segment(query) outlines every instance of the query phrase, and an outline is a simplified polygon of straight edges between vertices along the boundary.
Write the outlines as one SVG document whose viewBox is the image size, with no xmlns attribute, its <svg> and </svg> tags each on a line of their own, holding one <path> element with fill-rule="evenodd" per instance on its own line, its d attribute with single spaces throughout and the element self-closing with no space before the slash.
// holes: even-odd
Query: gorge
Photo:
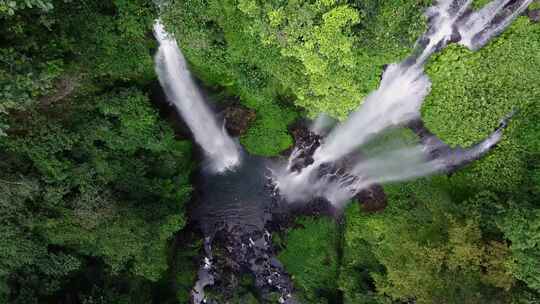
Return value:
<svg viewBox="0 0 540 304">
<path fill-rule="evenodd" d="M 452 43 L 458 43 L 472 50 L 478 50 L 499 34 L 528 7 L 532 0 L 493 0 L 477 11 L 471 8 L 472 0 L 441 0 L 427 10 L 428 29 L 418 40 L 412 54 L 401 62 L 390 64 L 383 73 L 379 88 L 368 95 L 358 108 L 344 121 L 325 134 L 320 120 L 303 139 L 296 137 L 296 145 L 287 161 L 253 156 L 242 150 L 213 116 L 191 78 L 186 62 L 173 36 L 166 32 L 160 20 L 155 23 L 154 32 L 160 46 L 155 59 L 157 74 L 170 102 L 176 107 L 203 151 L 211 170 L 202 169 L 198 175 L 198 206 L 193 213 L 193 220 L 200 225 L 204 235 L 204 254 L 198 274 L 198 279 L 191 293 L 192 303 L 214 303 L 205 297 L 204 289 L 219 281 L 224 282 L 223 261 L 218 261 L 213 252 L 214 245 L 222 246 L 233 272 L 251 274 L 262 298 L 270 300 L 272 292 L 278 293 L 278 303 L 296 303 L 292 282 L 283 266 L 274 255 L 271 226 L 281 226 L 275 222 L 309 212 L 312 204 L 324 204 L 327 215 L 339 215 L 349 201 L 366 189 L 386 183 L 402 181 L 435 174 L 449 174 L 484 156 L 499 143 L 513 113 L 502 118 L 497 127 L 487 138 L 468 148 L 450 147 L 428 130 L 422 122 L 420 110 L 423 101 L 430 91 L 431 82 L 424 73 L 424 66 L 431 56 Z M 380 154 L 361 156 L 362 148 L 387 131 L 399 128 L 408 128 L 419 137 L 416 144 L 401 144 L 391 147 L 379 146 Z"/>
<path fill-rule="evenodd" d="M 540 0 L 83 0 L 0 0 L 0 303 L 13 304 L 255 304 L 278 303 L 341 304 L 540 304 L 540 47 Z"/>
</svg>

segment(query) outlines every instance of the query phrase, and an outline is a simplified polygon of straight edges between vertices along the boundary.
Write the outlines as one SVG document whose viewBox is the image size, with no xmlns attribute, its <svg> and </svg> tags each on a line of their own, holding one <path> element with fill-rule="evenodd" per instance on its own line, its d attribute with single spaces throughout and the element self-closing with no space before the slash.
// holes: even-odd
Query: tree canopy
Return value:
<svg viewBox="0 0 540 304">
<path fill-rule="evenodd" d="M 234 99 L 256 112 L 256 118 L 239 141 L 249 153 L 275 157 L 291 148 L 293 141 L 287 127 L 297 120 L 325 113 L 341 120 L 360 105 L 364 97 L 378 86 L 384 66 L 406 57 L 427 25 L 422 13 L 433 1 L 287 0 L 169 0 L 159 7 L 151 0 L 0 0 L 0 303 L 188 303 L 202 245 L 196 230 L 188 225 L 187 207 L 192 195 L 191 174 L 198 165 L 191 140 L 168 121 L 155 91 L 158 83 L 152 62 L 157 46 L 152 36 L 152 24 L 159 15 L 177 40 L 196 79 L 212 93 L 209 101 L 224 104 Z M 454 44 L 432 57 L 425 68 L 433 86 L 421 110 L 426 126 L 450 146 L 469 146 L 489 134 L 508 111 L 517 110 L 500 144 L 487 157 L 450 176 L 439 176 L 384 186 L 389 205 L 383 212 L 366 213 L 353 201 L 341 219 L 300 217 L 286 230 L 273 234 L 277 254 L 293 278 L 298 298 L 307 303 L 486 303 L 531 304 L 540 302 L 540 87 L 540 24 L 522 15 L 505 32 L 476 53 Z M 259 303 L 251 278 L 243 276 L 231 303 Z M 528 10 L 540 10 L 540 1 L 535 1 Z M 488 2 L 474 0 L 476 8 Z"/>
</svg>

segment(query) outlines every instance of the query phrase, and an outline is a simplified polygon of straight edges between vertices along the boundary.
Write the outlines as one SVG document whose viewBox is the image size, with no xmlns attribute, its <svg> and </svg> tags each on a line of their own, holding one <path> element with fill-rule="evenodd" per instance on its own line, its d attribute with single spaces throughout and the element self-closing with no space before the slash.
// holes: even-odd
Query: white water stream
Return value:
<svg viewBox="0 0 540 304">
<path fill-rule="evenodd" d="M 159 48 L 155 60 L 155 68 L 161 84 L 169 100 L 176 108 L 192 132 L 195 140 L 204 151 L 213 171 L 222 172 L 232 169 L 240 163 L 241 159 L 239 146 L 227 133 L 223 126 L 220 126 L 207 106 L 203 97 L 191 76 L 185 59 L 174 37 L 165 31 L 164 27 L 159 19 L 154 23 L 154 34 L 159 43 Z"/>
<path fill-rule="evenodd" d="M 426 12 L 429 22 L 429 29 L 418 41 L 413 55 L 399 63 L 391 64 L 383 74 L 379 88 L 368 95 L 357 110 L 351 114 L 348 119 L 332 130 L 315 152 L 313 164 L 298 172 L 285 169 L 276 173 L 276 188 L 290 201 L 306 201 L 317 196 L 325 197 L 335 205 L 340 205 L 361 190 L 374 183 L 380 183 L 410 179 L 435 173 L 442 168 L 443 159 L 427 161 L 422 146 L 406 147 L 363 160 L 354 166 L 350 172 L 343 176 L 338 176 L 334 173 L 326 173 L 321 176 L 320 167 L 326 164 L 335 162 L 352 153 L 385 130 L 403 125 L 410 121 L 420 118 L 420 109 L 423 101 L 430 91 L 431 83 L 424 73 L 424 65 L 431 55 L 447 46 L 451 41 L 455 41 L 474 51 L 485 45 L 494 37 L 499 34 L 521 13 L 528 7 L 532 0 L 511 1 L 507 0 L 495 0 L 475 12 L 470 7 L 473 0 L 440 0 Z M 500 134 L 485 141 L 485 146 L 491 146 L 496 141 L 500 140 Z"/>
</svg>

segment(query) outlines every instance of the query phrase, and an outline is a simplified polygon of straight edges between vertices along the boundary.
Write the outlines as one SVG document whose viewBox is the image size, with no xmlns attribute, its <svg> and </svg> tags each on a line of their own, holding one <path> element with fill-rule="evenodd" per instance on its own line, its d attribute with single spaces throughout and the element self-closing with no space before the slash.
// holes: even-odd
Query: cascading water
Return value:
<svg viewBox="0 0 540 304">
<path fill-rule="evenodd" d="M 174 38 L 164 30 L 162 23 L 158 19 L 154 26 L 154 33 L 160 45 L 155 59 L 157 72 L 161 84 L 169 100 L 177 109 L 192 132 L 195 140 L 203 149 L 211 164 L 212 171 L 202 170 L 196 174 L 197 191 L 193 193 L 194 197 L 201 202 L 191 213 L 191 219 L 198 223 L 205 237 L 204 247 L 205 251 L 196 283 L 191 292 L 191 302 L 196 304 L 205 303 L 216 303 L 206 298 L 205 290 L 216 283 L 217 271 L 226 265 L 237 267 L 252 274 L 257 288 L 267 293 L 273 291 L 280 295 L 280 303 L 294 303 L 292 282 L 280 263 L 273 255 L 271 235 L 265 228 L 271 217 L 270 210 L 273 200 L 267 188 L 266 159 L 245 155 L 240 163 L 240 146 L 229 137 L 224 128 L 220 128 L 209 110 L 191 77 L 185 60 Z M 211 245 L 216 239 L 230 255 L 230 259 L 216 263 L 212 253 Z"/>
<path fill-rule="evenodd" d="M 180 113 L 212 164 L 213 172 L 200 171 L 197 191 L 193 195 L 201 202 L 193 212 L 191 219 L 198 222 L 205 237 L 205 253 L 196 283 L 191 293 L 193 303 L 214 303 L 206 299 L 205 290 L 214 284 L 225 284 L 216 280 L 226 265 L 238 272 L 248 271 L 253 275 L 256 288 L 263 293 L 278 292 L 280 303 L 295 303 L 291 279 L 274 255 L 269 228 L 275 225 L 276 217 L 287 221 L 295 202 L 323 203 L 328 206 L 327 201 L 317 199 L 323 197 L 338 207 L 360 191 L 374 184 L 409 179 L 444 171 L 448 172 L 480 157 L 492 149 L 501 138 L 507 119 L 502 120 L 498 129 L 482 142 L 468 149 L 451 149 L 423 126 L 420 117 L 421 104 L 429 92 L 431 84 L 423 70 L 424 65 L 431 55 L 451 42 L 458 42 L 472 50 L 478 49 L 503 30 L 533 0 L 496 0 L 477 12 L 470 11 L 471 0 L 441 0 L 426 12 L 429 22 L 429 29 L 418 41 L 413 55 L 401 62 L 389 66 L 383 74 L 379 88 L 367 96 L 361 107 L 350 116 L 348 120 L 328 132 L 333 122 L 323 115 L 315 122 L 311 130 L 297 136 L 301 137 L 287 164 L 273 171 L 273 176 L 268 179 L 265 175 L 269 160 L 246 155 L 240 165 L 240 148 L 216 122 L 190 76 L 186 62 L 174 38 L 167 33 L 158 19 L 153 29 L 160 45 L 156 59 L 156 72 L 169 99 Z M 388 130 L 406 124 L 419 138 L 420 143 L 412 146 L 400 144 L 390 148 L 386 142 L 380 151 L 357 156 L 359 146 L 365 152 L 368 143 Z M 212 255 L 211 243 L 221 247 L 225 262 Z M 269 180 L 277 191 L 268 191 Z M 234 168 L 231 172 L 216 174 Z"/>
<path fill-rule="evenodd" d="M 310 129 L 313 133 L 320 135 L 324 134 L 330 129 L 331 129 L 332 125 L 335 124 L 335 120 L 333 119 L 329 116 L 325 114 L 320 114 L 313 123 Z"/>
<path fill-rule="evenodd" d="M 300 171 L 290 170 L 296 156 L 302 154 L 297 150 L 291 156 L 287 168 L 275 171 L 275 187 L 290 201 L 305 201 L 318 196 L 324 197 L 337 206 L 354 196 L 357 192 L 374 183 L 397 181 L 431 174 L 441 171 L 446 163 L 451 163 L 462 156 L 453 154 L 444 156 L 438 159 L 426 160 L 425 147 L 409 147 L 360 161 L 347 173 L 333 171 L 321 173 L 321 168 L 330 163 L 335 162 L 352 153 L 385 130 L 394 127 L 402 126 L 408 122 L 420 119 L 420 109 L 424 98 L 428 95 L 431 84 L 423 69 L 424 65 L 432 54 L 442 49 L 452 41 L 457 42 L 473 51 L 479 49 L 501 32 L 521 13 L 528 7 L 532 0 L 495 0 L 477 11 L 472 11 L 470 7 L 473 0 L 442 0 L 426 11 L 429 22 L 429 29 L 418 41 L 413 55 L 399 63 L 390 65 L 383 74 L 379 88 L 367 96 L 358 110 L 352 113 L 346 121 L 336 127 L 322 142 L 321 146 L 314 152 L 312 164 Z M 481 144 L 474 147 L 475 152 L 481 152 L 494 146 L 501 138 L 501 132 L 496 132 Z"/>
<path fill-rule="evenodd" d="M 499 34 L 534 1 L 532 0 L 519 1 L 509 0 L 494 0 L 479 10 L 465 17 L 458 25 L 458 30 L 461 37 L 460 44 L 472 50 L 478 50 L 490 41 L 491 38 Z M 468 0 L 466 4 L 468 6 L 472 1 Z"/>
<path fill-rule="evenodd" d="M 208 107 L 206 106 L 203 98 L 192 78 L 188 69 L 186 61 L 183 56 L 174 37 L 165 31 L 164 27 L 160 20 L 156 20 L 154 27 L 154 34 L 159 43 L 159 48 L 155 58 L 155 68 L 161 84 L 169 100 L 177 109 L 192 132 L 195 140 L 204 151 L 211 164 L 213 172 L 221 172 L 232 169 L 238 165 L 241 159 L 239 146 L 226 132 L 224 128 L 219 126 Z"/>
</svg>

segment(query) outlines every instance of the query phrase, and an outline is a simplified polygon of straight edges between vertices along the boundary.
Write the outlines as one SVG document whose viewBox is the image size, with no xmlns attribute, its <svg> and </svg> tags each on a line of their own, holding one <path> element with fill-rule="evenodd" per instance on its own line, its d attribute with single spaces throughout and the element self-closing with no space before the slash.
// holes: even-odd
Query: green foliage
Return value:
<svg viewBox="0 0 540 304">
<path fill-rule="evenodd" d="M 296 113 L 278 106 L 272 105 L 267 105 L 258 109 L 260 111 L 262 117 L 258 118 L 248 130 L 246 134 L 242 136 L 240 141 L 250 153 L 260 155 L 268 156 L 275 155 L 291 146 L 292 144 L 292 138 L 284 127 L 291 122 L 297 117 Z"/>
<path fill-rule="evenodd" d="M 159 121 L 147 98 L 139 91 L 130 89 L 99 96 L 79 96 L 69 106 L 59 105 L 50 107 L 47 113 L 28 113 L 33 119 L 18 123 L 20 132 L 24 132 L 24 136 L 11 136 L 3 142 L 4 173 L 1 186 L 10 187 L 1 203 L 7 207 L 0 217 L 6 224 L 2 229 L 2 273 L 7 274 L 23 267 L 38 267 L 38 272 L 47 277 L 60 278 L 79 268 L 77 260 L 65 255 L 55 256 L 47 252 L 47 244 L 75 251 L 79 254 L 103 259 L 113 275 L 127 271 L 151 281 L 157 281 L 167 269 L 167 244 L 172 235 L 184 227 L 183 204 L 188 200 L 191 188 L 188 184 L 190 168 L 190 144 L 175 140 L 170 128 Z M 48 290 L 47 294 L 60 288 L 60 284 L 52 280 L 53 287 L 40 286 L 35 290 Z M 62 113 L 59 118 L 51 117 L 49 113 Z M 18 168 L 21 177 L 11 173 Z"/>
<path fill-rule="evenodd" d="M 423 106 L 423 116 L 428 127 L 446 142 L 453 146 L 459 145 L 466 146 L 470 145 L 486 136 L 497 126 L 499 120 L 514 108 L 520 111 L 512 120 L 503 140 L 498 148 L 480 162 L 457 174 L 457 178 L 463 180 L 463 184 L 500 190 L 509 190 L 520 184 L 532 152 L 538 151 L 538 116 L 540 112 L 540 91 L 535 80 L 540 78 L 540 69 L 534 68 L 540 65 L 540 53 L 531 50 L 540 48 L 540 25 L 531 23 L 524 17 L 518 19 L 503 35 L 481 50 L 473 53 L 459 46 L 451 46 L 433 59 L 428 69 L 428 73 L 433 82 L 432 91 Z"/>
<path fill-rule="evenodd" d="M 125 1 L 105 2 L 97 1 L 81 3 L 58 3 L 47 15 L 31 10 L 21 10 L 16 16 L 1 20 L 7 41 L 12 41 L 10 48 L 2 48 L 0 71 L 2 124 L 12 126 L 0 143 L 2 206 L 6 206 L 0 216 L 3 247 L 0 274 L 2 278 L 2 294 L 23 302 L 54 293 L 64 285 L 61 281 L 82 267 L 78 259 L 62 252 L 73 251 L 80 255 L 103 259 L 112 275 L 127 271 L 151 281 L 157 281 L 167 269 L 167 244 L 172 235 L 184 226 L 183 203 L 189 198 L 190 144 L 176 140 L 170 128 L 159 121 L 146 96 L 137 89 L 125 89 L 103 94 L 102 90 L 112 86 L 111 80 L 143 84 L 153 77 L 150 51 L 155 43 L 146 35 L 152 22 L 153 5 L 146 1 Z M 62 249 L 57 255 L 49 251 L 50 246 Z M 15 282 L 18 288 L 11 291 L 9 281 Z M 27 272 L 39 274 L 26 279 Z"/>
<path fill-rule="evenodd" d="M 191 145 L 179 139 L 160 119 L 145 95 L 155 77 L 151 55 L 157 46 L 149 33 L 157 11 L 151 0 L 70 1 L 56 0 L 0 0 L 0 259 L 0 303 L 80 302 L 85 303 L 151 303 L 165 288 L 177 302 L 186 303 L 196 272 L 200 242 L 172 240 L 186 224 L 184 205 L 190 197 Z M 386 187 L 390 206 L 383 213 L 362 214 L 356 203 L 347 210 L 343 232 L 332 219 L 303 218 L 282 238 L 280 258 L 292 275 L 301 297 L 306 303 L 333 303 L 342 291 L 345 303 L 535 303 L 540 299 L 538 200 L 540 193 L 540 92 L 536 84 L 540 78 L 540 26 L 522 17 L 507 31 L 481 51 L 473 53 L 454 45 L 434 57 L 427 68 L 434 85 L 422 111 L 428 127 L 452 146 L 473 144 L 491 132 L 500 118 L 514 108 L 519 108 L 499 147 L 481 161 L 452 176 Z M 169 30 L 174 32 L 193 71 L 204 83 L 239 97 L 243 104 L 257 111 L 257 119 L 240 141 L 250 153 L 268 156 L 277 154 L 293 144 L 286 127 L 303 112 L 309 116 L 323 112 L 342 119 L 378 84 L 383 65 L 405 57 L 426 25 L 421 15 L 430 0 L 346 1 L 173 0 L 165 9 L 163 18 Z M 256 303 L 252 281 L 243 278 L 234 302 Z"/>
<path fill-rule="evenodd" d="M 202 249 L 202 239 L 194 242 L 183 242 L 179 244 L 180 246 L 174 251 L 175 262 L 173 266 L 176 295 L 176 299 L 179 304 L 189 303 L 190 299 L 190 292 L 197 277 L 197 273 L 199 265 L 198 264 L 200 257 L 200 253 Z"/>
<path fill-rule="evenodd" d="M 175 233 L 185 226 L 183 206 L 191 192 L 188 179 L 191 168 L 189 143 L 177 140 L 170 127 L 161 122 L 144 93 L 134 86 L 146 89 L 155 78 L 151 54 L 156 44 L 149 33 L 155 16 L 155 7 L 152 1 L 31 1 L 0 1 L 0 33 L 2 40 L 0 51 L 0 145 L 0 224 L 0 259 L 0 301 L 9 298 L 12 303 L 34 303 L 56 294 L 73 293 L 73 297 L 89 303 L 148 303 L 150 282 L 159 280 L 168 268 L 168 244 Z M 91 283 L 96 287 L 88 291 L 86 272 L 93 268 L 100 273 Z M 70 291 L 69 279 L 81 284 L 80 290 Z M 137 287 L 141 290 L 126 296 L 126 289 Z"/>
<path fill-rule="evenodd" d="M 489 0 L 473 0 L 472 6 L 474 7 L 472 8 L 479 9 L 483 7 L 489 3 L 491 1 Z"/>
<path fill-rule="evenodd" d="M 140 278 L 128 276 L 124 274 L 121 276 L 110 276 L 99 267 L 96 269 L 92 269 L 84 275 L 91 276 L 91 280 L 94 285 L 87 290 L 76 290 L 75 295 L 80 302 L 86 304 L 107 304 L 111 303 L 120 304 L 143 304 L 152 303 L 152 288 L 147 281 L 141 280 Z"/>
<path fill-rule="evenodd" d="M 147 34 L 154 17 L 154 7 L 151 1 L 142 0 L 134 1 L 88 1 L 82 2 L 56 1 L 52 10 L 52 1 L 9 1 L 5 3 L 18 2 L 17 8 L 32 7 L 37 6 L 50 8 L 45 11 L 39 10 L 20 10 L 15 17 L 0 18 L 0 33 L 5 41 L 0 51 L 0 137 L 8 127 L 5 115 L 9 112 L 25 110 L 38 104 L 56 102 L 71 94 L 75 85 L 82 77 L 85 82 L 99 79 L 102 83 L 110 86 L 112 81 L 137 81 L 141 83 L 153 78 L 153 65 L 150 51 L 155 47 L 155 43 Z M 2 2 L 0 2 L 0 15 L 2 10 Z"/>
<path fill-rule="evenodd" d="M 13 48 L 2 48 L 0 51 L 0 88 L 2 88 L 0 92 L 0 136 L 5 136 L 5 130 L 7 126 L 5 121 L 8 111 L 19 110 L 23 110 L 35 104 L 37 97 L 44 95 L 53 87 L 53 82 L 59 76 L 62 71 L 62 62 L 58 61 L 36 62 Z"/>
<path fill-rule="evenodd" d="M 346 269 L 361 269 L 365 266 L 369 271 L 369 277 L 363 276 L 357 286 L 369 286 L 369 280 L 373 280 L 378 294 L 390 297 L 394 300 L 405 301 L 414 299 L 416 303 L 468 303 L 491 302 L 487 299 L 504 299 L 504 290 L 509 290 L 515 282 L 507 266 L 510 262 L 510 250 L 505 243 L 483 235 L 476 217 L 463 215 L 453 204 L 441 185 L 435 182 L 420 181 L 406 186 L 387 188 L 391 205 L 383 213 L 375 215 L 364 215 L 355 208 L 347 213 L 344 255 Z M 348 277 L 342 285 L 348 299 L 364 299 L 370 293 L 355 286 Z M 345 277 L 349 272 L 341 272 Z M 372 301 L 377 298 L 372 294 Z"/>
<path fill-rule="evenodd" d="M 17 11 L 22 10 L 28 8 L 38 8 L 45 12 L 53 9 L 53 0 L 0 0 L 0 18 L 14 15 Z"/>
<path fill-rule="evenodd" d="M 523 281 L 532 289 L 540 292 L 540 253 L 538 249 L 540 245 L 540 209 L 526 210 L 519 209 L 516 205 L 516 208 L 510 212 L 501 225 L 506 237 L 510 240 L 511 244 L 510 248 L 514 259 L 514 263 L 512 269 L 512 273 L 519 279 Z"/>
<path fill-rule="evenodd" d="M 414 42 L 423 25 L 421 10 L 424 3 L 401 1 L 368 4 L 327 1 L 272 1 L 260 2 L 252 0 L 238 1 L 194 1 L 172 1 L 163 17 L 170 31 L 174 32 L 186 57 L 196 75 L 209 84 L 220 86 L 239 96 L 244 104 L 257 111 L 257 120 L 241 141 L 251 153 L 265 155 L 275 154 L 290 145 L 292 141 L 286 133 L 286 128 L 296 116 L 291 112 L 291 103 L 302 107 L 310 116 L 324 112 L 342 119 L 360 103 L 363 97 L 376 86 L 383 65 L 396 60 L 405 55 Z"/>
<path fill-rule="evenodd" d="M 538 221 L 534 202 L 538 192 L 538 156 L 540 152 L 538 119 L 540 115 L 540 91 L 533 80 L 540 77 L 539 70 L 535 67 L 540 65 L 540 55 L 530 50 L 540 47 L 540 27 L 522 16 L 502 35 L 483 49 L 474 53 L 453 45 L 435 58 L 429 65 L 428 72 L 433 81 L 432 92 L 423 107 L 423 115 L 428 127 L 444 140 L 452 145 L 466 146 L 478 141 L 492 131 L 500 118 L 513 109 L 518 110 L 498 148 L 481 161 L 458 173 L 450 179 L 453 196 L 459 200 L 466 199 L 466 209 L 478 217 L 480 227 L 484 234 L 506 238 L 510 244 L 505 263 L 498 261 L 515 280 L 522 280 L 530 289 L 538 291 L 538 268 L 535 239 L 538 232 L 534 223 Z M 534 303 L 538 298 L 536 294 L 514 288 L 512 292 L 513 301 L 517 303 Z M 490 283 L 501 285 L 500 277 L 491 276 Z M 468 199 L 471 193 L 478 192 L 483 189 L 488 189 L 492 192 L 482 192 Z"/>
<path fill-rule="evenodd" d="M 361 233 L 365 228 L 366 221 L 368 217 L 364 216 L 359 216 L 360 212 L 359 206 L 357 202 L 353 201 L 347 209 L 343 231 L 343 257 L 340 266 L 339 289 L 343 291 L 344 303 L 367 303 L 365 304 L 378 303 L 381 298 L 374 290 L 373 281 L 370 273 L 382 273 L 384 268 L 378 261 L 371 248 L 371 244 L 361 238 Z"/>
<path fill-rule="evenodd" d="M 339 236 L 336 223 L 333 219 L 325 218 L 321 218 L 317 219 L 309 217 L 304 217 L 297 220 L 296 224 L 298 227 L 288 231 L 284 241 L 285 249 L 279 253 L 278 257 L 292 277 L 296 287 L 301 291 L 300 295 L 307 303 L 328 303 L 334 300 L 336 289 L 336 283 L 338 276 L 338 256 Z"/>
<path fill-rule="evenodd" d="M 256 42 L 253 37 L 238 28 L 250 21 L 242 16 L 242 12 L 236 9 L 236 5 L 229 3 L 194 1 L 186 2 L 174 1 L 163 17 L 167 24 L 172 24 L 171 29 L 175 33 L 181 47 L 195 74 L 208 84 L 221 86 L 231 93 L 238 95 L 245 105 L 257 111 L 257 118 L 252 129 L 242 137 L 241 141 L 251 153 L 265 155 L 274 155 L 290 146 L 292 139 L 287 133 L 287 126 L 297 117 L 289 104 L 276 101 L 286 95 L 276 82 L 271 78 L 267 71 L 254 62 L 264 58 L 265 63 L 270 63 L 270 56 L 279 56 L 276 50 L 265 48 Z M 224 44 L 231 44 L 230 48 Z"/>
<path fill-rule="evenodd" d="M 423 116 L 429 128 L 452 146 L 468 146 L 482 139 L 496 127 L 499 119 L 514 108 L 518 110 L 499 147 L 485 158 L 451 177 L 388 187 L 389 207 L 384 213 L 373 215 L 361 214 L 356 206 L 347 212 L 340 286 L 348 303 L 384 303 L 390 300 L 413 301 L 420 303 L 488 303 L 496 300 L 502 303 L 535 303 L 538 299 L 537 264 L 536 219 L 538 184 L 538 155 L 540 148 L 538 142 L 539 92 L 534 80 L 540 77 L 536 68 L 540 63 L 540 56 L 530 48 L 538 48 L 539 27 L 520 17 L 509 30 L 485 48 L 474 54 L 454 44 L 433 59 L 428 68 L 428 72 L 433 81 L 432 92 L 423 107 Z M 525 282 L 530 289 L 520 287 Z"/>
<path fill-rule="evenodd" d="M 174 140 L 172 132 L 159 122 L 155 113 L 151 110 L 145 97 L 138 92 L 130 90 L 104 96 L 95 104 L 86 104 L 81 99 L 81 108 L 75 109 L 78 114 L 82 109 L 82 117 L 71 117 L 77 122 L 73 130 L 64 129 L 59 130 L 55 121 L 35 119 L 36 124 L 26 136 L 9 143 L 8 148 L 11 152 L 26 156 L 48 184 L 45 188 L 44 208 L 48 207 L 58 215 L 46 220 L 40 228 L 51 243 L 75 248 L 84 254 L 103 257 L 114 272 L 123 269 L 130 260 L 134 262 L 134 272 L 155 281 L 167 267 L 164 254 L 166 241 L 175 232 L 182 228 L 185 220 L 176 213 L 181 213 L 183 203 L 189 196 L 189 187 L 176 186 L 187 182 L 189 167 L 182 160 L 188 154 L 189 145 L 182 145 Z M 162 159 L 169 161 L 163 165 Z"/>
<path fill-rule="evenodd" d="M 278 303 L 279 295 L 276 293 L 272 293 L 267 300 L 261 302 L 257 299 L 257 295 L 258 291 L 254 285 L 253 278 L 250 274 L 244 274 L 238 277 L 238 284 L 235 288 L 234 293 L 231 298 L 231 296 L 224 295 L 219 289 L 215 289 L 209 288 L 205 289 L 205 295 L 210 301 L 214 301 L 217 303 L 246 304 L 274 303 Z"/>
<path fill-rule="evenodd" d="M 529 5 L 528 9 L 531 10 L 533 10 L 540 9 L 540 1 L 536 0 L 532 0 L 534 1 Z"/>
<path fill-rule="evenodd" d="M 154 18 L 154 4 L 150 1 L 142 0 L 132 1 L 117 0 L 102 2 L 98 1 L 87 3 L 69 3 L 56 8 L 55 12 L 61 17 L 68 16 L 57 24 L 58 30 L 63 34 L 56 43 L 62 43 L 68 52 L 73 54 L 83 66 L 83 71 L 90 74 L 89 76 L 105 78 L 101 81 L 125 81 L 129 80 L 142 81 L 147 81 L 154 77 L 152 59 L 150 51 L 155 48 L 155 42 L 149 38 L 148 33 Z M 103 13 L 111 10 L 113 14 Z"/>
<path fill-rule="evenodd" d="M 313 106 L 317 110 L 335 115 L 335 111 L 330 112 L 330 106 L 335 103 L 339 104 L 341 109 L 346 109 L 348 104 L 356 104 L 360 101 L 359 89 L 354 80 L 354 69 L 355 62 L 352 49 L 354 42 L 351 29 L 360 19 L 358 12 L 347 5 L 336 5 L 332 2 L 316 1 L 315 3 L 289 2 L 285 5 L 274 4 L 259 12 L 248 14 L 253 17 L 267 15 L 268 21 L 260 26 L 262 45 L 268 47 L 278 47 L 281 57 L 298 63 L 296 68 L 302 69 L 301 79 L 293 79 L 293 83 L 288 82 L 289 88 L 297 97 L 296 103 L 311 110 Z M 287 83 L 283 78 L 280 83 Z"/>
</svg>

